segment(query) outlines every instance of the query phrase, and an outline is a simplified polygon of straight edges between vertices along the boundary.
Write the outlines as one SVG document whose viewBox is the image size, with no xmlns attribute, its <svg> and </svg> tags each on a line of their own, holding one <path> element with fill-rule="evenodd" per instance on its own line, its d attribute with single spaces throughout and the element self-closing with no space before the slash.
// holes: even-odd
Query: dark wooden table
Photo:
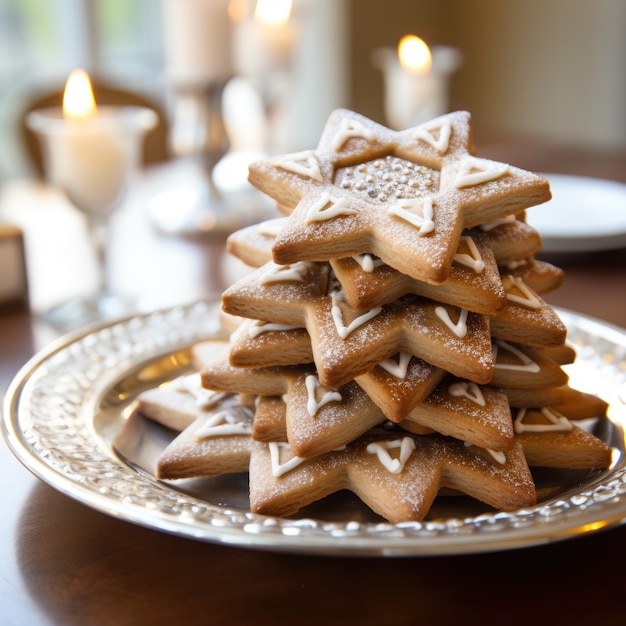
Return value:
<svg viewBox="0 0 626 626">
<path fill-rule="evenodd" d="M 185 624 L 393 624 L 569 624 L 622 625 L 626 617 L 625 526 L 539 547 L 476 555 L 389 559 L 304 556 L 250 550 L 203 543 L 150 530 L 107 516 L 67 497 L 32 476 L 12 455 L 5 445 L 0 445 L 0 623 L 7 626 L 51 624 L 83 626 Z M 626 249 L 551 258 L 566 270 L 565 285 L 547 298 L 551 302 L 626 327 Z M 479 153 L 537 171 L 579 174 L 626 181 L 626 154 L 591 154 L 566 147 L 528 144 L 488 146 Z M 18 368 L 41 346 L 36 316 L 20 311 L 0 314 L 0 390 L 3 394 Z M 180 239 L 174 247 L 203 263 L 212 244 Z M 198 297 L 213 289 L 202 275 L 198 279 Z"/>
</svg>

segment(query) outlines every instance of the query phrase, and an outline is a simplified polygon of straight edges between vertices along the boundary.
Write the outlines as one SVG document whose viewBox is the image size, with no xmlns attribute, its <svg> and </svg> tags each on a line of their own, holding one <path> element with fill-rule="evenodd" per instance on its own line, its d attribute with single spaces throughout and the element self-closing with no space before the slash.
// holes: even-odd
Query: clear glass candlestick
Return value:
<svg viewBox="0 0 626 626">
<path fill-rule="evenodd" d="M 191 235 L 206 232 L 220 232 L 233 230 L 233 210 L 224 199 L 214 184 L 213 173 L 216 164 L 228 151 L 228 139 L 222 116 L 222 94 L 225 81 L 217 81 L 211 84 L 197 83 L 174 85 L 174 108 L 172 117 L 170 143 L 172 152 L 175 156 L 188 161 L 194 168 L 190 179 L 157 195 L 151 202 L 151 214 L 159 230 L 171 234 Z"/>
<path fill-rule="evenodd" d="M 105 106 L 97 108 L 97 113 L 82 118 L 66 118 L 60 107 L 42 109 L 32 112 L 27 119 L 28 124 L 37 134 L 41 141 L 46 175 L 51 185 L 62 191 L 75 208 L 84 215 L 98 265 L 98 275 L 92 294 L 59 304 L 45 314 L 46 319 L 59 329 L 70 330 L 85 324 L 126 314 L 132 309 L 132 304 L 113 293 L 109 286 L 106 257 L 109 218 L 119 205 L 132 178 L 140 167 L 144 136 L 158 122 L 156 113 L 148 108 L 128 106 Z"/>
<path fill-rule="evenodd" d="M 231 143 L 224 116 L 222 98 L 226 86 L 222 80 L 209 83 L 173 83 L 174 103 L 170 135 L 171 151 L 182 166 L 176 184 L 157 193 L 150 201 L 150 213 L 156 228 L 167 235 L 188 236 L 209 236 L 215 239 L 222 239 L 239 228 L 276 216 L 276 208 L 247 182 L 248 166 L 250 161 L 261 156 L 251 151 L 229 151 Z"/>
</svg>

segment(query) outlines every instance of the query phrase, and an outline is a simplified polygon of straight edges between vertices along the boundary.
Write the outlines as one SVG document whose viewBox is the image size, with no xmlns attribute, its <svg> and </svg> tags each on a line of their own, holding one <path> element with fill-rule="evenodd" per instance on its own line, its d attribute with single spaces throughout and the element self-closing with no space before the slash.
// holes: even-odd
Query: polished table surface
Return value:
<svg viewBox="0 0 626 626">
<path fill-rule="evenodd" d="M 93 510 L 69 498 L 32 476 L 2 443 L 0 449 L 0 625 L 36 625 L 281 624 L 455 624 L 459 623 L 550 624 L 623 624 L 626 617 L 625 526 L 546 545 L 503 552 L 456 556 L 384 559 L 310 556 L 276 553 L 209 544 L 146 529 Z M 563 287 L 546 297 L 550 303 L 588 314 L 626 328 L 626 249 L 549 258 L 567 271 Z M 160 289 L 175 298 L 200 297 L 219 289 L 223 277 L 208 266 L 219 262 L 220 240 L 163 236 L 148 229 L 137 234 L 137 248 L 129 259 L 145 258 L 156 245 L 166 257 L 142 264 L 143 273 L 161 263 L 182 263 L 172 277 L 160 273 Z M 479 154 L 538 171 L 603 177 L 626 182 L 626 154 L 588 153 L 565 146 L 540 146 L 530 143 L 486 146 Z M 4 392 L 17 371 L 50 337 L 33 311 L 0 312 L 0 394 Z M 185 262 L 196 268 L 190 280 Z M 132 263 L 123 272 L 133 277 Z"/>
</svg>

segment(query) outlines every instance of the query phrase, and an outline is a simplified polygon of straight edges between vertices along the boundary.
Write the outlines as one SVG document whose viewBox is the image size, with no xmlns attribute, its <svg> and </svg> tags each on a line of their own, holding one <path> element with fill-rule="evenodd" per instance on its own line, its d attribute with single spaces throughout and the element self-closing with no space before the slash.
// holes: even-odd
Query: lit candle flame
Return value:
<svg viewBox="0 0 626 626">
<path fill-rule="evenodd" d="M 63 116 L 69 118 L 84 118 L 92 116 L 96 109 L 95 100 L 90 80 L 87 74 L 84 70 L 78 69 L 71 72 L 65 87 L 63 99 Z"/>
<path fill-rule="evenodd" d="M 430 71 L 432 64 L 432 54 L 427 44 L 420 38 L 414 35 L 406 35 L 400 41 L 398 48 L 398 54 L 402 67 L 416 74 L 425 74 Z"/>
<path fill-rule="evenodd" d="M 291 14 L 292 6 L 292 0 L 257 0 L 255 11 L 255 19 L 267 25 L 278 26 L 287 23 Z"/>
</svg>

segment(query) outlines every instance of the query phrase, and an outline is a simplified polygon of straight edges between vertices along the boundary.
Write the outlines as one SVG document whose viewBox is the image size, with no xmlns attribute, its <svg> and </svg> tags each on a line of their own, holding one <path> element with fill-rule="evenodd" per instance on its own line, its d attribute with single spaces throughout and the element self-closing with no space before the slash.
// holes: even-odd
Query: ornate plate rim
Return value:
<svg viewBox="0 0 626 626">
<path fill-rule="evenodd" d="M 217 299 L 134 316 L 65 336 L 31 358 L 14 378 L 6 394 L 2 421 L 4 438 L 14 455 L 35 475 L 59 491 L 99 511 L 148 528 L 198 540 L 255 549 L 348 556 L 417 556 L 486 552 L 539 545 L 615 526 L 626 520 L 626 459 L 622 448 L 612 468 L 587 485 L 539 505 L 509 513 L 495 512 L 471 517 L 400 524 L 321 521 L 309 518 L 277 518 L 257 515 L 241 509 L 221 507 L 190 496 L 123 462 L 97 438 L 93 429 L 94 408 L 108 387 L 127 370 L 217 334 Z M 621 370 L 611 365 L 616 350 L 622 364 L 626 353 L 626 330 L 594 318 L 556 307 L 573 338 L 605 343 L 614 352 L 609 360 L 600 355 L 598 365 L 615 369 L 616 387 L 624 388 L 616 397 L 619 419 L 611 418 L 622 442 L 626 408 L 626 366 Z M 62 375 L 73 392 L 62 397 L 45 394 L 45 384 L 53 384 Z M 53 445 L 55 437 L 72 442 L 62 450 Z M 45 415 L 54 416 L 50 426 Z"/>
</svg>

